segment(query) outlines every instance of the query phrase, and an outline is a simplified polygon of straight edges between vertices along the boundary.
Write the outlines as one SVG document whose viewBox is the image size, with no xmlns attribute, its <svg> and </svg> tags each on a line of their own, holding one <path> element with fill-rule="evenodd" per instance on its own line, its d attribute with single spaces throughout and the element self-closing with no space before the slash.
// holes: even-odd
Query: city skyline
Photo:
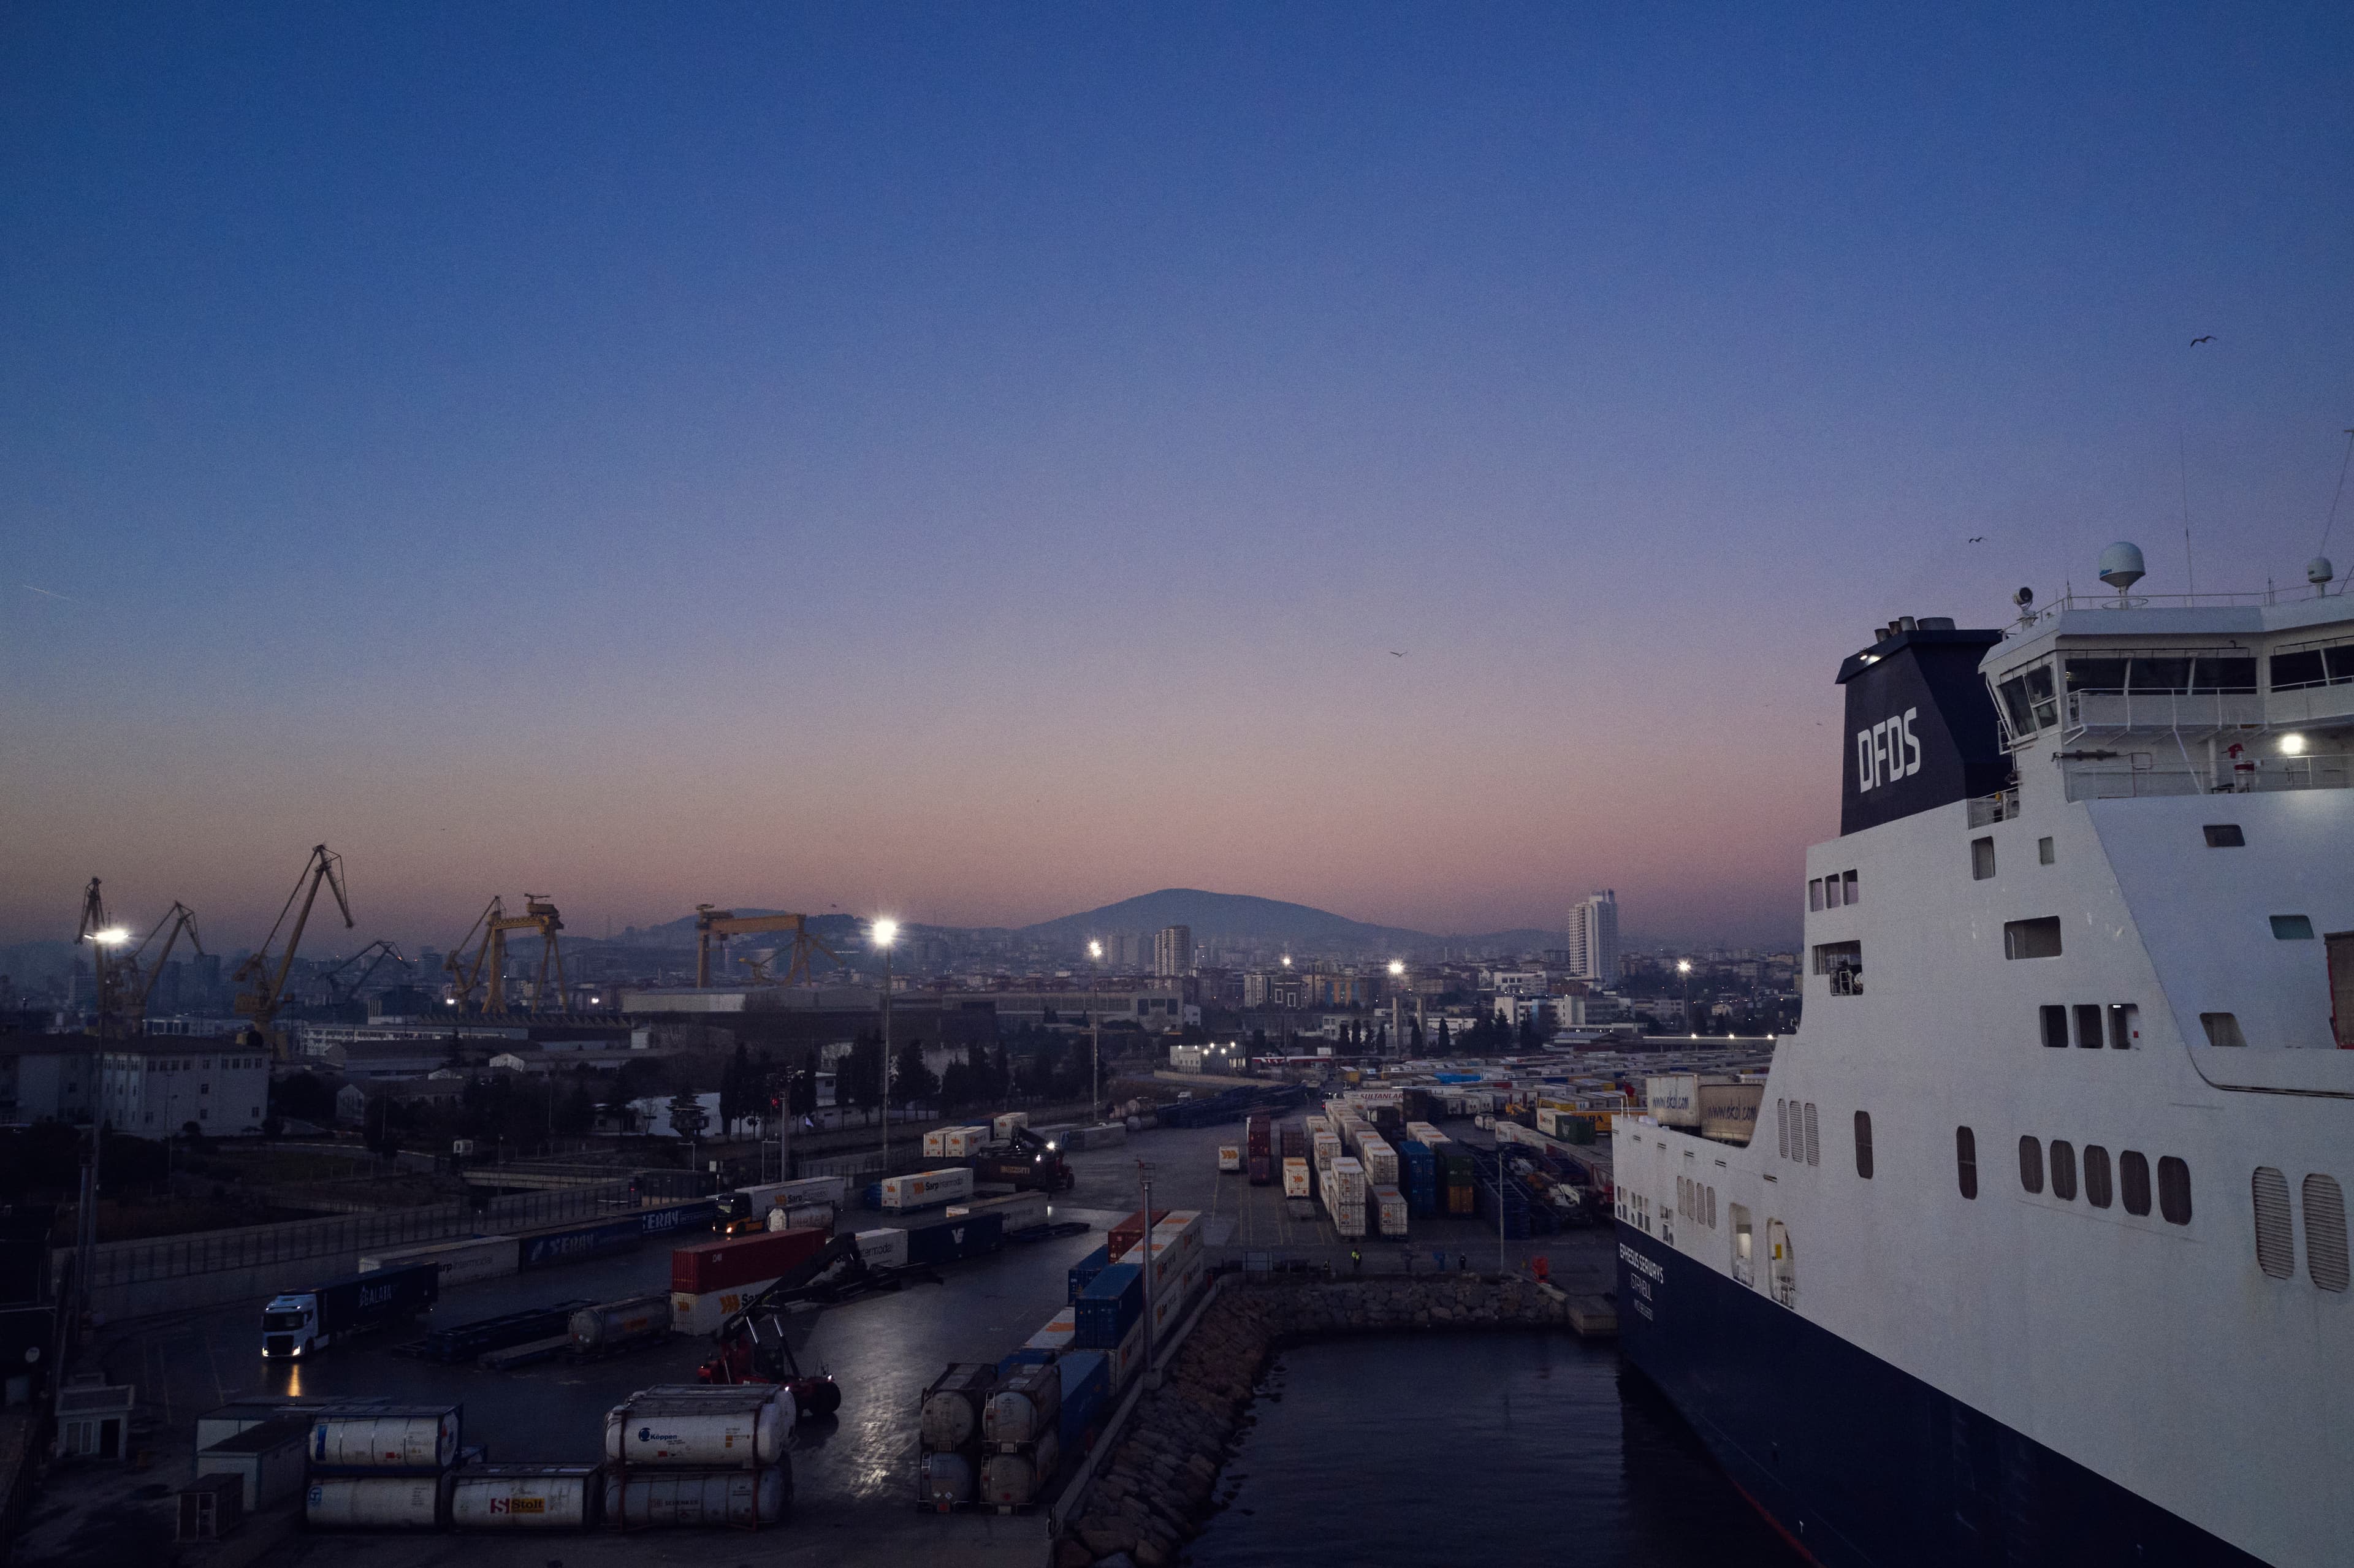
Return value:
<svg viewBox="0 0 2354 1568">
<path fill-rule="evenodd" d="M 260 940 L 313 842 L 345 856 L 360 940 L 462 929 L 488 895 L 546 892 L 588 934 L 732 903 L 1016 927 L 1162 886 L 1228 887 L 1438 933 L 1553 926 L 1582 889 L 1626 889 L 1641 929 L 1785 942 L 1803 906 L 1803 850 L 1837 833 L 1840 661 L 1896 614 L 2000 625 L 2015 588 L 2087 588 L 2102 546 L 2138 539 L 2155 592 L 2295 586 L 2317 546 L 2347 438 L 2354 213 L 2341 198 L 2354 25 L 2334 9 L 2160 16 L 1479 12 L 1306 7 L 1187 14 L 413 12 L 16 10 L 0 23 L 0 462 L 10 569 L 0 591 L 0 942 L 67 935 L 90 875 L 138 926 L 184 898 L 223 948 Z"/>
</svg>

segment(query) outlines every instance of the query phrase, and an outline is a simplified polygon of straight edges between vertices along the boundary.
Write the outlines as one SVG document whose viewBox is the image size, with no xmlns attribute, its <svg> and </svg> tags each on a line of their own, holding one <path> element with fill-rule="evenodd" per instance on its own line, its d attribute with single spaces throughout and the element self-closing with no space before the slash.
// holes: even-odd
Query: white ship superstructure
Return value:
<svg viewBox="0 0 2354 1568">
<path fill-rule="evenodd" d="M 2346 1192 L 2354 1179 L 2354 603 L 2333 595 L 2272 604 L 2068 600 L 1998 633 L 1903 620 L 1847 662 L 1842 835 L 1808 853 L 1804 1026 L 1776 1051 L 1751 1143 L 1739 1147 L 1640 1117 L 1618 1120 L 1620 1314 L 1629 1357 L 1670 1393 L 1746 1491 L 1821 1563 L 2354 1562 L 2354 1293 L 2349 1293 Z"/>
</svg>

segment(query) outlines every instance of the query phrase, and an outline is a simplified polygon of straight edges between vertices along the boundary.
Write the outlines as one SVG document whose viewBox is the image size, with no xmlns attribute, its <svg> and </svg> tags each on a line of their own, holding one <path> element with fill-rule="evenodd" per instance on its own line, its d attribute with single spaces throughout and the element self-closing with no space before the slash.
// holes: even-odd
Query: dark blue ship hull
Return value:
<svg viewBox="0 0 2354 1568">
<path fill-rule="evenodd" d="M 2260 1561 L 1785 1308 L 1623 1223 L 1618 1224 L 1617 1302 L 1622 1352 L 1681 1412 L 1736 1485 L 1801 1552 L 1826 1568 L 1980 1568 L 1984 1565 L 2238 1565 Z M 2170 1413 L 2153 1408 L 2146 1419 L 2165 1424 Z"/>
</svg>

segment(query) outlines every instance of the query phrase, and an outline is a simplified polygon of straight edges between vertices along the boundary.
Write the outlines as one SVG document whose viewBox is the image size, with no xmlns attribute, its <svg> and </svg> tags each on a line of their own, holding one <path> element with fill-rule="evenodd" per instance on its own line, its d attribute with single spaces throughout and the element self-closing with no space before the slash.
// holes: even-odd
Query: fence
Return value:
<svg viewBox="0 0 2354 1568">
<path fill-rule="evenodd" d="M 599 1185 L 494 1198 L 481 1209 L 459 1202 L 201 1233 L 159 1240 L 101 1244 L 93 1250 L 89 1284 L 98 1289 L 353 1254 L 489 1232 L 528 1228 L 610 1211 L 631 1202 L 626 1180 Z"/>
</svg>

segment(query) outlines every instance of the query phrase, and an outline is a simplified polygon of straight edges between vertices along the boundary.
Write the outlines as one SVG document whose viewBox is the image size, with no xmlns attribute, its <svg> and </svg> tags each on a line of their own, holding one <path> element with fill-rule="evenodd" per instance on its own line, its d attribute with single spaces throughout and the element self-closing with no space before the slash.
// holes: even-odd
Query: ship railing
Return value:
<svg viewBox="0 0 2354 1568">
<path fill-rule="evenodd" d="M 1971 798 L 1968 801 L 1968 827 L 1976 829 L 2015 819 L 2020 814 L 2020 802 L 2017 789 L 2004 789 L 1989 795 Z"/>
<path fill-rule="evenodd" d="M 2182 609 L 2267 606 L 2283 602 L 2283 595 L 2275 586 L 2264 589 L 2199 594 L 2075 594 L 2072 589 L 2058 599 L 2027 611 L 2012 629 L 2023 631 L 2069 610 L 2128 610 L 2156 608 Z M 2288 597 L 2292 601 L 2318 595 L 2291 589 Z"/>
<path fill-rule="evenodd" d="M 2266 758 L 2238 765 L 2220 764 L 2212 774 L 2202 768 L 2155 766 L 2161 754 L 2134 753 L 2095 764 L 2070 763 L 2064 768 L 2065 798 L 2071 802 L 2088 800 L 2168 797 L 2193 795 L 2264 793 L 2354 788 L 2354 758 L 2336 754 L 2296 758 Z"/>
</svg>

